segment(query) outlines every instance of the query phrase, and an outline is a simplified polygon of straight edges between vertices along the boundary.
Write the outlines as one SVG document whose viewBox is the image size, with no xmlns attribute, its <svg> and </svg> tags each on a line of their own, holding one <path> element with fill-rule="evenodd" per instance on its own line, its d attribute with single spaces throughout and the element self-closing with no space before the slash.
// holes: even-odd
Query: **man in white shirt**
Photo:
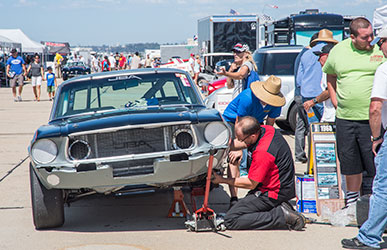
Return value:
<svg viewBox="0 0 387 250">
<path fill-rule="evenodd" d="M 370 198 L 368 218 L 366 222 L 361 227 L 356 238 L 348 239 L 343 239 L 341 243 L 344 248 L 359 249 L 380 249 L 379 243 L 383 240 L 381 237 L 387 225 L 387 133 L 382 134 L 381 124 L 385 130 L 387 123 L 387 62 L 385 62 L 376 69 L 371 96 L 371 101 L 369 111 L 369 121 L 372 134 L 371 138 L 372 144 L 372 150 L 375 155 L 375 163 L 376 173 L 373 184 L 373 192 Z M 371 43 L 372 46 L 377 44 L 387 59 L 387 25 Z"/>
<path fill-rule="evenodd" d="M 135 54 L 132 59 L 131 64 L 131 69 L 138 69 L 140 64 L 140 60 L 141 60 L 139 56 L 139 53 L 137 52 L 135 52 Z"/>
<path fill-rule="evenodd" d="M 110 63 L 112 71 L 114 68 L 115 70 L 116 60 L 113 53 L 110 53 L 110 56 L 108 56 L 109 63 Z"/>
</svg>

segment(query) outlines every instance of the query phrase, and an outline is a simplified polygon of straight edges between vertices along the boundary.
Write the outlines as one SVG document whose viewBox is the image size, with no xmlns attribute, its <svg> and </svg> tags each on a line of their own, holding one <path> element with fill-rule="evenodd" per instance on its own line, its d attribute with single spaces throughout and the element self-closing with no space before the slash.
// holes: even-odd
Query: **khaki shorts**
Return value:
<svg viewBox="0 0 387 250">
<path fill-rule="evenodd" d="M 11 79 L 10 80 L 10 86 L 13 87 L 19 86 L 23 86 L 24 82 L 24 77 L 21 73 L 20 75 L 16 75 Z"/>
</svg>

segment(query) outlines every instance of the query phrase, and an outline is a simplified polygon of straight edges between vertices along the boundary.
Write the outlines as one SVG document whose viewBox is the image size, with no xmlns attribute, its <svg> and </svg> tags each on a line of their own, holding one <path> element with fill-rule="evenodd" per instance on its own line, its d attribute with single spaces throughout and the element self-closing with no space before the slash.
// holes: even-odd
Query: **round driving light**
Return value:
<svg viewBox="0 0 387 250">
<path fill-rule="evenodd" d="M 228 129 L 224 123 L 220 122 L 213 122 L 209 124 L 205 128 L 204 132 L 204 136 L 207 141 L 214 146 L 219 146 L 227 144 L 227 143 L 229 139 L 229 133 Z"/>
<path fill-rule="evenodd" d="M 49 175 L 47 178 L 47 182 L 52 185 L 55 186 L 59 184 L 60 182 L 60 180 L 58 176 L 53 174 Z"/>
<path fill-rule="evenodd" d="M 217 158 L 214 157 L 213 159 L 213 163 L 212 167 L 214 167 L 218 165 L 218 161 Z M 209 166 L 209 160 L 207 160 L 206 165 L 208 168 Z"/>
<path fill-rule="evenodd" d="M 69 155 L 72 160 L 80 160 L 88 158 L 90 154 L 91 150 L 90 146 L 89 145 L 86 141 L 81 140 L 77 140 L 72 143 L 71 144 L 69 148 Z"/>
<path fill-rule="evenodd" d="M 33 159 L 39 163 L 44 164 L 50 163 L 51 162 L 56 158 L 58 151 L 56 144 L 51 140 L 47 139 L 43 139 L 36 141 L 32 147 L 31 152 Z"/>
<path fill-rule="evenodd" d="M 174 133 L 173 140 L 173 144 L 176 150 L 177 149 L 186 149 L 190 148 L 193 144 L 193 137 L 191 131 L 188 129 L 179 129 Z"/>
</svg>

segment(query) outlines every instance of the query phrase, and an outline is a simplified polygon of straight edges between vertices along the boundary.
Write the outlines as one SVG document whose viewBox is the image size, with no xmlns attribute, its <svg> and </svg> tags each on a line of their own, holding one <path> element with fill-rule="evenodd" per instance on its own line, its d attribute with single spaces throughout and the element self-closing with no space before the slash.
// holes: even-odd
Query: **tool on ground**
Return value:
<svg viewBox="0 0 387 250">
<path fill-rule="evenodd" d="M 184 197 L 181 187 L 174 187 L 174 199 L 172 203 L 171 207 L 169 210 L 168 216 L 169 218 L 174 217 L 186 217 L 189 212 L 186 205 L 184 201 Z"/>
<path fill-rule="evenodd" d="M 185 222 L 186 227 L 191 231 L 201 232 L 206 231 L 214 231 L 216 232 L 221 230 L 223 231 L 226 229 L 223 223 L 223 218 L 217 218 L 215 213 L 212 209 L 208 207 L 208 201 L 211 182 L 213 162 L 215 150 L 211 150 L 209 159 L 207 175 L 206 182 L 204 200 L 203 206 L 199 209 L 193 214 L 192 219 Z"/>
</svg>

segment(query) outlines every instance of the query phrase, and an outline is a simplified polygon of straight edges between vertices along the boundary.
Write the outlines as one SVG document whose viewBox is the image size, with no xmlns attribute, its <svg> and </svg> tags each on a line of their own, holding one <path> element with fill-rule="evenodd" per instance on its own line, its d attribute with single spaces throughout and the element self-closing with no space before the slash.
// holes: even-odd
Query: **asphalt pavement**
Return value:
<svg viewBox="0 0 387 250">
<path fill-rule="evenodd" d="M 10 88 L 0 88 L 0 249 L 5 250 L 23 249 L 34 250 L 64 249 L 68 250 L 103 249 L 125 249 L 129 250 L 140 249 L 292 249 L 302 250 L 319 249 L 341 249 L 340 239 L 354 237 L 359 229 L 355 227 L 334 227 L 330 225 L 308 224 L 305 230 L 301 232 L 291 231 L 226 231 L 219 234 L 212 232 L 199 233 L 187 232 L 184 226 L 185 218 L 167 218 L 166 216 L 173 199 L 173 194 L 171 190 L 162 190 L 152 193 L 123 196 L 91 196 L 76 202 L 65 208 L 65 214 L 66 222 L 62 228 L 38 231 L 33 226 L 31 209 L 27 149 L 35 130 L 41 125 L 47 123 L 52 102 L 48 100 L 46 88 L 42 86 L 42 97 L 40 102 L 33 101 L 32 87 L 28 83 L 23 90 L 23 102 L 14 102 L 12 96 Z M 210 193 L 210 206 L 218 213 L 227 211 L 229 198 L 227 187 L 221 186 Z M 283 133 L 290 146 L 294 151 L 294 135 Z M 296 164 L 296 173 L 303 173 L 306 168 L 305 164 Z M 192 210 L 189 194 L 184 196 L 188 207 Z M 240 191 L 239 196 L 243 196 L 245 192 Z M 385 241 L 382 246 L 387 247 Z M 387 242 L 387 234 L 384 238 Z"/>
</svg>

